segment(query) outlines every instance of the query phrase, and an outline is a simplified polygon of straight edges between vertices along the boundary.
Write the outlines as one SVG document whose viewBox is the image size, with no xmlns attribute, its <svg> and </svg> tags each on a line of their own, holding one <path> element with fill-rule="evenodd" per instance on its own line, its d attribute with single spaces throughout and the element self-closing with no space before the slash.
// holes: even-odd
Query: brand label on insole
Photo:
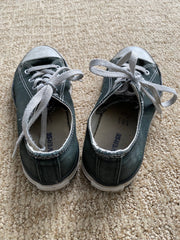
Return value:
<svg viewBox="0 0 180 240">
<path fill-rule="evenodd" d="M 111 150 L 112 151 L 118 150 L 117 149 L 121 138 L 121 134 L 120 133 L 116 133 L 115 138 L 113 142 L 113 144 Z"/>
<path fill-rule="evenodd" d="M 53 133 L 49 132 L 47 134 L 47 144 L 48 152 L 53 151 L 53 141 L 52 134 Z"/>
</svg>

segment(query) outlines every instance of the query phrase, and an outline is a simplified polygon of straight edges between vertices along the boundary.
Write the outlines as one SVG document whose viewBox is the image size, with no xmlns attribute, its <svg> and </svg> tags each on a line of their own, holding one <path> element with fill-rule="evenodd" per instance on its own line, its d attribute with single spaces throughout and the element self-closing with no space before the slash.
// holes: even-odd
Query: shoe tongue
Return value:
<svg viewBox="0 0 180 240">
<path fill-rule="evenodd" d="M 48 58 L 43 58 L 30 60 L 25 62 L 25 65 L 28 67 L 33 67 L 43 65 L 47 65 L 51 64 L 60 65 L 61 67 L 66 65 L 64 60 L 62 59 L 64 58 L 50 57 Z"/>
<path fill-rule="evenodd" d="M 48 109 L 48 113 L 50 114 L 56 111 L 61 108 L 64 108 L 62 109 L 67 110 L 67 108 L 61 103 L 55 99 L 53 98 L 52 97 L 47 107 Z"/>
<path fill-rule="evenodd" d="M 66 64 L 63 58 L 55 58 L 53 62 L 52 63 L 52 64 L 59 65 L 62 67 L 66 66 Z"/>
<path fill-rule="evenodd" d="M 132 89 L 131 87 L 127 88 L 124 92 L 121 87 L 117 89 L 112 96 L 111 96 L 101 105 L 97 111 L 97 113 L 101 114 L 102 113 L 106 111 L 109 107 L 115 104 L 122 103 L 131 103 L 135 110 L 136 109 L 139 107 L 139 106 L 136 94 L 135 93 Z"/>
</svg>

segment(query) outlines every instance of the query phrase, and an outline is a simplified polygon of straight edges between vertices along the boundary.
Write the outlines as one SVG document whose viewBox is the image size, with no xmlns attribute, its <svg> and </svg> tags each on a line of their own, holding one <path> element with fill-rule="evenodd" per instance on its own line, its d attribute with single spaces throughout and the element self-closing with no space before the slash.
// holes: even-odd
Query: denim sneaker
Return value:
<svg viewBox="0 0 180 240">
<path fill-rule="evenodd" d="M 76 135 L 75 114 L 70 92 L 71 88 L 71 81 L 82 79 L 83 75 L 80 70 L 71 70 L 62 56 L 57 51 L 50 47 L 46 46 L 40 46 L 32 49 L 23 59 L 19 65 L 15 73 L 12 90 L 13 97 L 17 112 L 18 138 L 13 155 L 13 157 L 19 144 L 20 146 L 20 153 L 24 172 L 29 181 L 41 190 L 50 191 L 60 189 L 69 183 L 69 182 L 75 174 L 77 169 L 79 157 L 79 147 Z"/>
<path fill-rule="evenodd" d="M 130 184 L 140 168 L 143 158 L 145 145 L 149 127 L 155 111 L 161 112 L 161 107 L 167 107 L 171 105 L 176 101 L 177 95 L 175 90 L 162 85 L 160 72 L 157 65 L 149 54 L 142 48 L 132 46 L 121 50 L 110 62 L 105 60 L 95 59 L 90 62 L 90 71 L 97 75 L 104 76 L 101 94 L 94 108 L 89 117 L 83 151 L 83 159 L 82 168 L 85 175 L 90 181 L 93 186 L 103 191 L 116 191 L 123 190 L 126 186 Z M 171 99 L 165 102 L 161 102 L 162 92 L 167 92 L 173 95 Z M 106 66 L 106 71 L 101 68 Z"/>
</svg>

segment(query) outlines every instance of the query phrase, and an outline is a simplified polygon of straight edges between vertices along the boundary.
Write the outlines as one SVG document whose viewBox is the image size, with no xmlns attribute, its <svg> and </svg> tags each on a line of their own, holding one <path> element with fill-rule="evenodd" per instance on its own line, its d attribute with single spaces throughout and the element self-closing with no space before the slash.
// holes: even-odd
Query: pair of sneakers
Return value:
<svg viewBox="0 0 180 240">
<path fill-rule="evenodd" d="M 103 191 L 116 191 L 123 190 L 125 186 L 129 185 L 137 173 L 141 165 L 147 136 L 149 127 L 155 111 L 161 112 L 161 107 L 168 107 L 176 101 L 177 95 L 175 90 L 162 85 L 160 72 L 157 65 L 152 58 L 144 49 L 137 47 L 127 47 L 119 52 L 110 62 L 105 60 L 95 59 L 90 62 L 90 71 L 97 75 L 104 77 L 100 96 L 88 119 L 87 127 L 82 156 L 82 168 L 85 175 L 90 181 L 93 186 Z M 83 77 L 83 73 L 79 70 L 73 70 L 69 68 L 64 58 L 53 48 L 46 46 L 40 46 L 34 48 L 28 52 L 19 65 L 15 73 L 12 90 L 13 97 L 17 112 L 18 138 L 13 155 L 14 155 L 19 144 L 23 170 L 29 181 L 41 190 L 48 191 L 60 189 L 68 184 L 75 174 L 77 170 L 80 156 L 78 141 L 76 135 L 75 113 L 71 96 L 71 81 L 79 80 Z M 162 91 L 172 93 L 172 98 L 165 102 L 161 102 Z"/>
</svg>

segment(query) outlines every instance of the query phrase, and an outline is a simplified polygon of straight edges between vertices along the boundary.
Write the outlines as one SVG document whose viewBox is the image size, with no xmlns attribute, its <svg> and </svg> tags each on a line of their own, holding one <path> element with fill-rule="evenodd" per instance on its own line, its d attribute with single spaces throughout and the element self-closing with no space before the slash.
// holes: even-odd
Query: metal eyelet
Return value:
<svg viewBox="0 0 180 240">
<path fill-rule="evenodd" d="M 58 65 L 56 65 L 56 68 L 59 69 L 61 67 Z"/>
<path fill-rule="evenodd" d="M 29 70 L 27 69 L 25 69 L 24 72 L 27 76 L 29 74 Z"/>
<path fill-rule="evenodd" d="M 36 86 L 35 88 L 33 85 L 32 90 L 36 90 Z"/>
<path fill-rule="evenodd" d="M 30 78 L 28 80 L 28 82 L 32 83 L 30 82 L 34 81 Z"/>
<path fill-rule="evenodd" d="M 150 73 L 147 69 L 145 73 L 146 75 L 150 75 Z"/>
</svg>

